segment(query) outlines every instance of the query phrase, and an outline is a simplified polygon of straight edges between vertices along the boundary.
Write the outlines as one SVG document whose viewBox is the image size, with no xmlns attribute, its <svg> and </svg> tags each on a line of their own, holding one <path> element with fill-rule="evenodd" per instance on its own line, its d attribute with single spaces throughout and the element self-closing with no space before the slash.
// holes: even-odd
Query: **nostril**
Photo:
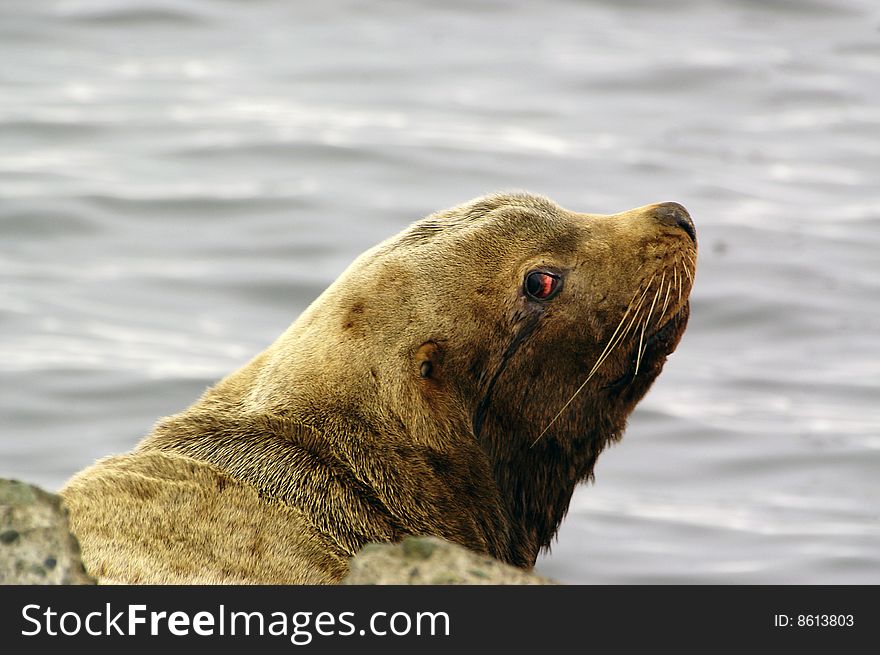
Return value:
<svg viewBox="0 0 880 655">
<path fill-rule="evenodd" d="M 696 241 L 696 234 L 693 222 L 689 214 L 685 208 L 678 203 L 672 202 L 666 202 L 655 206 L 654 211 L 656 218 L 662 223 L 671 227 L 679 227 L 685 231 L 695 243 Z"/>
</svg>

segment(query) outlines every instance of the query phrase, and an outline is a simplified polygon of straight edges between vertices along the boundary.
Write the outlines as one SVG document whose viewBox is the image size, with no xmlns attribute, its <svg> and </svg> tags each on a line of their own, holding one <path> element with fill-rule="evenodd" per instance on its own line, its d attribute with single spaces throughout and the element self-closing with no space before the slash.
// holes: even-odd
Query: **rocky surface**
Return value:
<svg viewBox="0 0 880 655">
<path fill-rule="evenodd" d="M 58 496 L 18 481 L 0 479 L 0 584 L 94 584 L 94 580 L 87 575 L 80 558 L 79 544 L 68 529 L 67 515 Z"/>
<path fill-rule="evenodd" d="M 59 496 L 20 481 L 0 479 L 0 584 L 94 584 L 94 580 L 87 575 L 80 558 L 79 544 L 68 528 L 67 515 Z M 350 562 L 350 572 L 343 582 L 348 585 L 371 584 L 524 584 L 533 585 L 556 584 L 550 580 L 434 537 L 410 537 L 397 544 L 368 544 Z"/>
<path fill-rule="evenodd" d="M 348 585 L 371 584 L 432 585 L 440 584 L 541 585 L 556 583 L 530 572 L 505 564 L 488 556 L 477 554 L 461 546 L 433 537 L 409 537 L 397 544 L 367 544 L 350 562 L 350 572 L 343 582 Z"/>
</svg>

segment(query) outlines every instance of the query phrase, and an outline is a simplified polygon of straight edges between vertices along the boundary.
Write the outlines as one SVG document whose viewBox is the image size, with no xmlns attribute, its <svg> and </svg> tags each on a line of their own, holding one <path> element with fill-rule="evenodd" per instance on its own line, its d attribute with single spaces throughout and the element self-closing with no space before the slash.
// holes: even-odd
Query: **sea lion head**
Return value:
<svg viewBox="0 0 880 655">
<path fill-rule="evenodd" d="M 362 387 L 387 390 L 380 400 L 416 434 L 420 423 L 453 419 L 466 422 L 477 439 L 505 424 L 505 443 L 532 448 L 542 441 L 577 440 L 585 434 L 618 437 L 624 420 L 660 372 L 667 355 L 674 350 L 686 326 L 696 257 L 696 233 L 687 211 L 675 202 L 650 205 L 612 215 L 581 214 L 565 210 L 546 198 L 522 193 L 487 196 L 428 217 L 360 256 L 280 340 L 286 354 L 308 344 L 312 359 L 339 371 L 345 395 Z M 298 386 L 292 379 L 285 389 Z"/>
<path fill-rule="evenodd" d="M 539 196 L 517 193 L 487 196 L 429 216 L 361 255 L 266 352 L 203 397 L 202 408 L 223 407 L 223 414 L 289 416 L 321 433 L 322 456 L 344 459 L 392 513 L 424 516 L 418 529 L 453 538 L 520 565 L 532 565 L 540 548 L 548 546 L 564 515 L 576 484 L 592 475 L 593 466 L 604 445 L 621 437 L 629 414 L 653 382 L 681 337 L 689 316 L 688 298 L 695 270 L 696 236 L 687 210 L 675 203 L 654 204 L 611 215 L 575 213 Z M 452 516 L 480 510 L 497 503 L 496 512 L 454 523 Z M 463 535 L 493 521 L 489 536 L 476 541 Z M 258 476 L 282 479 L 281 469 Z"/>
</svg>

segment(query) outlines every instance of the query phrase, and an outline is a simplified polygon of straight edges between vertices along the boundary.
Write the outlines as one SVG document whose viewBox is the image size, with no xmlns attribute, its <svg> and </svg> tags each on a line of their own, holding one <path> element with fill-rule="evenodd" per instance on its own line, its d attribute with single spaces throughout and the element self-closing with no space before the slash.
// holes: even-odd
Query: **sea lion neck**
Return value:
<svg viewBox="0 0 880 655">
<path fill-rule="evenodd" d="M 253 380 L 265 378 L 272 363 L 271 350 L 222 381 L 185 412 L 162 420 L 139 446 L 140 452 L 156 450 L 184 455 L 213 465 L 234 478 L 251 485 L 268 498 L 276 499 L 320 521 L 315 527 L 332 538 L 342 556 L 349 557 L 370 541 L 396 541 L 408 535 L 436 535 L 508 562 L 524 566 L 522 558 L 512 554 L 509 519 L 494 482 L 489 461 L 468 430 L 461 430 L 456 422 L 436 422 L 419 426 L 392 409 L 370 410 L 382 401 L 379 391 L 370 382 L 353 397 L 321 389 L 321 403 L 305 391 L 315 389 L 319 381 L 307 375 L 308 365 L 299 370 L 301 382 L 286 395 L 285 403 L 252 403 Z M 244 447 L 251 455 L 245 459 L 236 455 Z"/>
<path fill-rule="evenodd" d="M 620 438 L 623 428 L 604 421 L 568 434 L 554 430 L 536 441 L 531 428 L 516 417 L 490 412 L 480 439 L 481 444 L 493 464 L 493 475 L 511 521 L 511 536 L 514 549 L 522 560 L 521 566 L 532 566 L 541 550 L 550 546 L 568 510 L 572 496 L 577 485 L 592 478 L 594 466 L 599 455 L 607 444 Z"/>
</svg>

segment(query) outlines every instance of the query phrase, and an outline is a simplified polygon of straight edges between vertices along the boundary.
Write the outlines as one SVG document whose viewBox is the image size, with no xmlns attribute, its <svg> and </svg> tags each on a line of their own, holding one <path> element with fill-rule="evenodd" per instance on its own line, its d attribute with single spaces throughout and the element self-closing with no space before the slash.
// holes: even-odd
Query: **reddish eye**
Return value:
<svg viewBox="0 0 880 655">
<path fill-rule="evenodd" d="M 546 300 L 552 297 L 558 291 L 560 279 L 556 276 L 542 271 L 532 271 L 526 277 L 524 287 L 527 294 L 531 297 L 540 300 Z"/>
</svg>

